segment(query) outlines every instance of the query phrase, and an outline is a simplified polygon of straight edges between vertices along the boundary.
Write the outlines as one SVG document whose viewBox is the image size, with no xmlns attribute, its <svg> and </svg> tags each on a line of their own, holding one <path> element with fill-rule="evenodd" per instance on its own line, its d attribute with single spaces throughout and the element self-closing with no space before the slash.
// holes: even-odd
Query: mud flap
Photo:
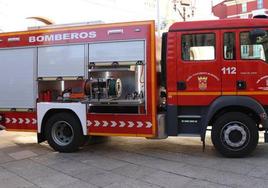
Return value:
<svg viewBox="0 0 268 188">
<path fill-rule="evenodd" d="M 42 142 L 46 141 L 46 139 L 44 135 L 45 134 L 39 133 L 37 133 L 37 139 L 38 143 L 42 143 Z"/>
<path fill-rule="evenodd" d="M 202 142 L 202 150 L 204 153 L 205 149 L 205 139 L 203 139 Z"/>
</svg>

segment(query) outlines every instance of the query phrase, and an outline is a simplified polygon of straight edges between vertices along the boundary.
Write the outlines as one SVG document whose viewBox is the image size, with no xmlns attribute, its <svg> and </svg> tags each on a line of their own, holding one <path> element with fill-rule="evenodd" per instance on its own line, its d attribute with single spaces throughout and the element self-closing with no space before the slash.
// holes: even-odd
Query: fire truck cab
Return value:
<svg viewBox="0 0 268 188">
<path fill-rule="evenodd" d="M 171 136 L 179 136 L 184 135 L 199 136 L 204 143 L 207 130 L 210 126 L 212 141 L 217 150 L 224 155 L 230 157 L 239 157 L 247 155 L 256 148 L 259 138 L 259 131 L 265 131 L 265 141 L 267 141 L 268 120 L 267 116 L 268 96 L 268 19 L 237 19 L 176 23 L 171 26 L 168 32 L 163 34 L 162 40 L 161 63 L 157 62 L 156 57 L 155 25 L 153 21 L 93 25 L 87 24 L 55 26 L 48 26 L 20 32 L 0 33 L 0 128 L 10 131 L 32 131 L 37 132 L 39 142 L 47 140 L 51 147 L 60 152 L 73 152 L 83 145 L 86 139 L 98 136 L 130 136 L 162 139 Z"/>
<path fill-rule="evenodd" d="M 268 50 L 267 19 L 241 19 L 229 20 L 203 21 L 179 23 L 173 24 L 170 28 L 168 33 L 164 34 L 164 46 L 166 46 L 166 52 L 163 56 L 162 66 L 166 73 L 165 83 L 167 90 L 167 135 L 192 134 L 201 134 L 201 138 L 204 139 L 208 125 L 212 127 L 211 134 L 212 141 L 217 150 L 223 154 L 232 157 L 245 155 L 251 152 L 257 145 L 259 136 L 257 130 L 263 130 L 267 131 L 268 77 Z M 267 142 L 267 133 L 265 137 Z"/>
</svg>

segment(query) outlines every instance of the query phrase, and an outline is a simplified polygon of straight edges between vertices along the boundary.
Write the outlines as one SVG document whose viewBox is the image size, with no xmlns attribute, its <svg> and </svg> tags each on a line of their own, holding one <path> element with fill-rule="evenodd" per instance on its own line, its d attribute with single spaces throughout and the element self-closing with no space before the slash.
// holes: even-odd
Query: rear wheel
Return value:
<svg viewBox="0 0 268 188">
<path fill-rule="evenodd" d="M 257 127 L 255 122 L 250 117 L 245 114 L 238 112 L 230 112 L 223 115 L 217 119 L 212 128 L 211 136 L 213 144 L 218 152 L 225 156 L 230 157 L 243 157 L 251 153 L 256 147 L 258 143 L 259 136 Z"/>
<path fill-rule="evenodd" d="M 54 150 L 61 152 L 73 152 L 79 149 L 79 147 L 83 145 L 85 141 L 85 137 L 83 134 L 81 124 L 79 120 L 73 114 L 65 112 L 61 112 L 63 113 L 58 113 L 50 117 L 46 123 L 45 133 L 49 144 Z"/>
</svg>

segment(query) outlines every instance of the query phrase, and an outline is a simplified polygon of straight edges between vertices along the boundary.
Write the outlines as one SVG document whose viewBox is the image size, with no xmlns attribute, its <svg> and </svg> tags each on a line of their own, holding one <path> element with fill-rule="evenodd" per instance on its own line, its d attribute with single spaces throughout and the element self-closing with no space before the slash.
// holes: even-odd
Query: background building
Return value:
<svg viewBox="0 0 268 188">
<path fill-rule="evenodd" d="M 257 15 L 263 15 L 268 16 L 268 1 L 266 0 L 226 0 L 222 2 L 214 6 L 213 5 L 212 12 L 213 12 L 215 16 L 219 17 L 220 19 L 229 18 L 251 18 Z"/>
<path fill-rule="evenodd" d="M 217 3 L 223 0 L 134 0 L 72 0 L 25 0 L 21 1 L 17 0 L 0 0 L 0 32 L 24 30 L 29 27 L 45 25 L 37 20 L 29 19 L 24 19 L 30 17 L 47 18 L 56 24 L 77 23 L 86 22 L 95 23 L 96 21 L 105 23 L 124 22 L 146 20 L 155 20 L 158 31 L 166 31 L 171 24 L 175 22 L 184 21 L 198 20 L 217 19 L 211 13 L 212 3 Z"/>
</svg>

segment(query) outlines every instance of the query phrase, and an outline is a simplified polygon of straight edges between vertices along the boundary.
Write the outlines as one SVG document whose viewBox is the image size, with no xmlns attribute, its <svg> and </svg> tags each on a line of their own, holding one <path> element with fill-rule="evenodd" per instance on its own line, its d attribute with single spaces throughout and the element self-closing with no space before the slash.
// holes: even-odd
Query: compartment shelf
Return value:
<svg viewBox="0 0 268 188">
<path fill-rule="evenodd" d="M 107 68 L 109 69 L 106 68 L 104 69 L 89 69 L 88 72 L 104 72 L 119 71 L 133 71 L 131 72 L 136 71 L 130 68 Z"/>
<path fill-rule="evenodd" d="M 81 101 L 81 103 L 86 104 L 88 104 L 90 106 L 139 106 L 144 105 L 144 99 L 130 100 L 124 99 L 126 100 L 122 99 L 124 100 L 120 99 L 119 100 L 111 99 L 99 99 L 101 100 L 96 99 L 93 99 L 89 100 Z"/>
</svg>

